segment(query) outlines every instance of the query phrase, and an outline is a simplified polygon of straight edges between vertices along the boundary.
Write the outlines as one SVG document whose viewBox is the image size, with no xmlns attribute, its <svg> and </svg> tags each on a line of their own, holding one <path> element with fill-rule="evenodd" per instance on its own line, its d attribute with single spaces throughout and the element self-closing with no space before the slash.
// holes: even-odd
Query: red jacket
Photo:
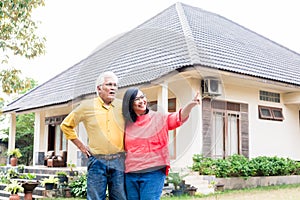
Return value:
<svg viewBox="0 0 300 200">
<path fill-rule="evenodd" d="M 174 129 L 178 127 L 182 124 L 180 110 L 179 112 L 169 113 L 164 114 L 157 112 L 151 111 L 147 114 L 138 117 L 135 123 L 131 123 L 126 125 L 125 136 L 125 148 L 126 152 L 125 167 L 125 173 L 131 172 L 135 172 L 143 170 L 145 171 L 150 168 L 153 168 L 163 166 L 167 168 L 166 173 L 167 174 L 170 167 L 170 163 L 168 145 L 169 140 L 168 137 L 168 131 Z"/>
</svg>

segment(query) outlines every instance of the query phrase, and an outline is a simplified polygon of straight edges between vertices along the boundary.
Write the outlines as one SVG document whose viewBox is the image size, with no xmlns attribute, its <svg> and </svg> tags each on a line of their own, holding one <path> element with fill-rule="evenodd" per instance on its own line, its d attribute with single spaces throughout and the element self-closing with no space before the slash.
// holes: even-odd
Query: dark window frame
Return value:
<svg viewBox="0 0 300 200">
<path fill-rule="evenodd" d="M 284 117 L 282 112 L 282 108 L 272 107 L 267 106 L 263 106 L 259 105 L 258 107 L 259 115 L 259 119 L 269 120 L 282 121 L 284 120 Z M 268 115 L 264 114 L 266 113 L 262 111 L 265 110 L 266 110 L 270 113 Z M 275 112 L 279 112 L 281 116 L 280 117 L 275 114 Z"/>
</svg>

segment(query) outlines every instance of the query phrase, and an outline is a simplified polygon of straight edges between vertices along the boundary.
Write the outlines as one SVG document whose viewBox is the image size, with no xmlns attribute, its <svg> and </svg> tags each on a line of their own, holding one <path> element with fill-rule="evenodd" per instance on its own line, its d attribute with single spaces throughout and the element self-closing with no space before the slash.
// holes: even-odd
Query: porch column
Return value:
<svg viewBox="0 0 300 200">
<path fill-rule="evenodd" d="M 11 150 L 15 148 L 15 144 L 16 130 L 16 114 L 12 113 L 10 115 L 10 122 L 9 137 L 8 146 L 8 150 Z"/>
<path fill-rule="evenodd" d="M 9 131 L 8 146 L 8 151 L 11 150 L 15 148 L 15 144 L 16 130 L 16 114 L 14 113 L 10 113 L 10 127 Z M 9 158 L 7 158 L 7 165 L 9 162 Z"/>
<path fill-rule="evenodd" d="M 158 108 L 157 110 L 161 112 L 168 112 L 168 85 L 165 81 L 163 84 L 159 84 L 162 86 L 159 88 L 158 95 Z"/>
<path fill-rule="evenodd" d="M 44 161 L 45 152 L 46 148 L 45 150 L 46 144 L 45 146 L 43 135 L 45 127 L 45 116 L 44 112 L 36 112 L 35 115 L 34 135 L 33 157 L 33 166 L 38 165 L 42 165 Z"/>
</svg>

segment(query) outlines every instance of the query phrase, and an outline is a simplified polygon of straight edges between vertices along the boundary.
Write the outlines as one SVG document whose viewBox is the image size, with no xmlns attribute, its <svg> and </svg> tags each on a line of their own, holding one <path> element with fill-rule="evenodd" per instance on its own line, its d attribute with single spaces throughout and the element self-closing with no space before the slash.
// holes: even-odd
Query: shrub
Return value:
<svg viewBox="0 0 300 200">
<path fill-rule="evenodd" d="M 219 159 L 205 158 L 199 154 L 195 154 L 193 157 L 193 162 L 192 171 L 199 171 L 199 174 L 206 175 L 214 175 L 219 178 L 228 177 L 240 177 L 263 176 L 272 176 L 287 175 L 300 174 L 300 163 L 299 163 L 288 158 L 270 157 L 262 156 L 254 158 L 250 160 L 242 155 L 234 155 L 230 156 L 225 159 Z"/>
<path fill-rule="evenodd" d="M 78 197 L 85 198 L 87 195 L 87 177 L 86 173 L 84 173 L 79 176 L 78 175 L 78 179 L 74 180 L 69 183 L 69 187 L 71 188 L 71 194 L 76 197 Z"/>
<path fill-rule="evenodd" d="M 253 171 L 254 168 L 252 164 L 249 164 L 249 159 L 241 155 L 236 155 L 238 154 L 230 156 L 226 159 L 230 164 L 229 168 L 230 170 L 230 174 L 229 172 L 228 177 L 248 177 L 253 175 L 254 174 Z"/>
<path fill-rule="evenodd" d="M 215 171 L 216 166 L 215 165 L 215 161 L 211 158 L 206 158 L 201 155 L 197 154 L 193 156 L 194 163 L 192 167 L 193 170 L 195 171 L 199 171 L 199 174 L 206 175 L 215 175 L 216 169 Z"/>
</svg>

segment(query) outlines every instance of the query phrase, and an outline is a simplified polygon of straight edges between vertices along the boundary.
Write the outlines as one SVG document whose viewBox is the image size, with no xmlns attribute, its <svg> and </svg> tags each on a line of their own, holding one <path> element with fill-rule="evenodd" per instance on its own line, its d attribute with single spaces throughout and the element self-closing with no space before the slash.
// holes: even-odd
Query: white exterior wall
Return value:
<svg viewBox="0 0 300 200">
<path fill-rule="evenodd" d="M 68 154 L 67 163 L 72 163 L 76 165 L 76 166 L 80 166 L 80 164 L 78 162 L 77 154 L 80 150 L 69 140 L 68 141 L 68 150 L 67 148 Z M 87 138 L 87 134 L 84 126 L 83 123 L 79 123 L 78 127 L 76 127 L 76 131 L 80 140 L 85 144 L 87 145 L 88 143 Z"/>
<path fill-rule="evenodd" d="M 181 167 L 179 168 L 188 167 L 193 164 L 192 158 L 194 154 L 198 154 L 202 149 L 202 126 L 201 105 L 193 108 L 188 120 L 184 123 L 181 127 L 177 128 L 176 137 L 176 160 L 171 160 L 171 167 L 176 168 Z M 177 82 L 169 83 L 169 90 L 175 94 L 177 102 L 177 110 L 183 107 L 193 99 L 197 91 L 200 91 L 200 80 L 193 79 L 189 80 L 184 79 Z"/>
<path fill-rule="evenodd" d="M 300 142 L 299 117 L 299 109 L 297 105 L 285 105 L 281 98 L 281 103 L 276 103 L 265 101 L 259 101 L 259 90 L 263 90 L 277 93 L 281 92 L 268 89 L 252 88 L 245 86 L 239 87 L 235 85 L 225 85 L 225 100 L 230 101 L 248 103 L 249 109 L 249 157 L 251 158 L 259 156 L 269 156 L 288 157 L 296 160 L 300 160 L 300 150 L 299 146 Z M 282 108 L 283 112 L 284 120 L 280 121 L 267 120 L 259 119 L 258 106 L 259 105 Z"/>
</svg>

